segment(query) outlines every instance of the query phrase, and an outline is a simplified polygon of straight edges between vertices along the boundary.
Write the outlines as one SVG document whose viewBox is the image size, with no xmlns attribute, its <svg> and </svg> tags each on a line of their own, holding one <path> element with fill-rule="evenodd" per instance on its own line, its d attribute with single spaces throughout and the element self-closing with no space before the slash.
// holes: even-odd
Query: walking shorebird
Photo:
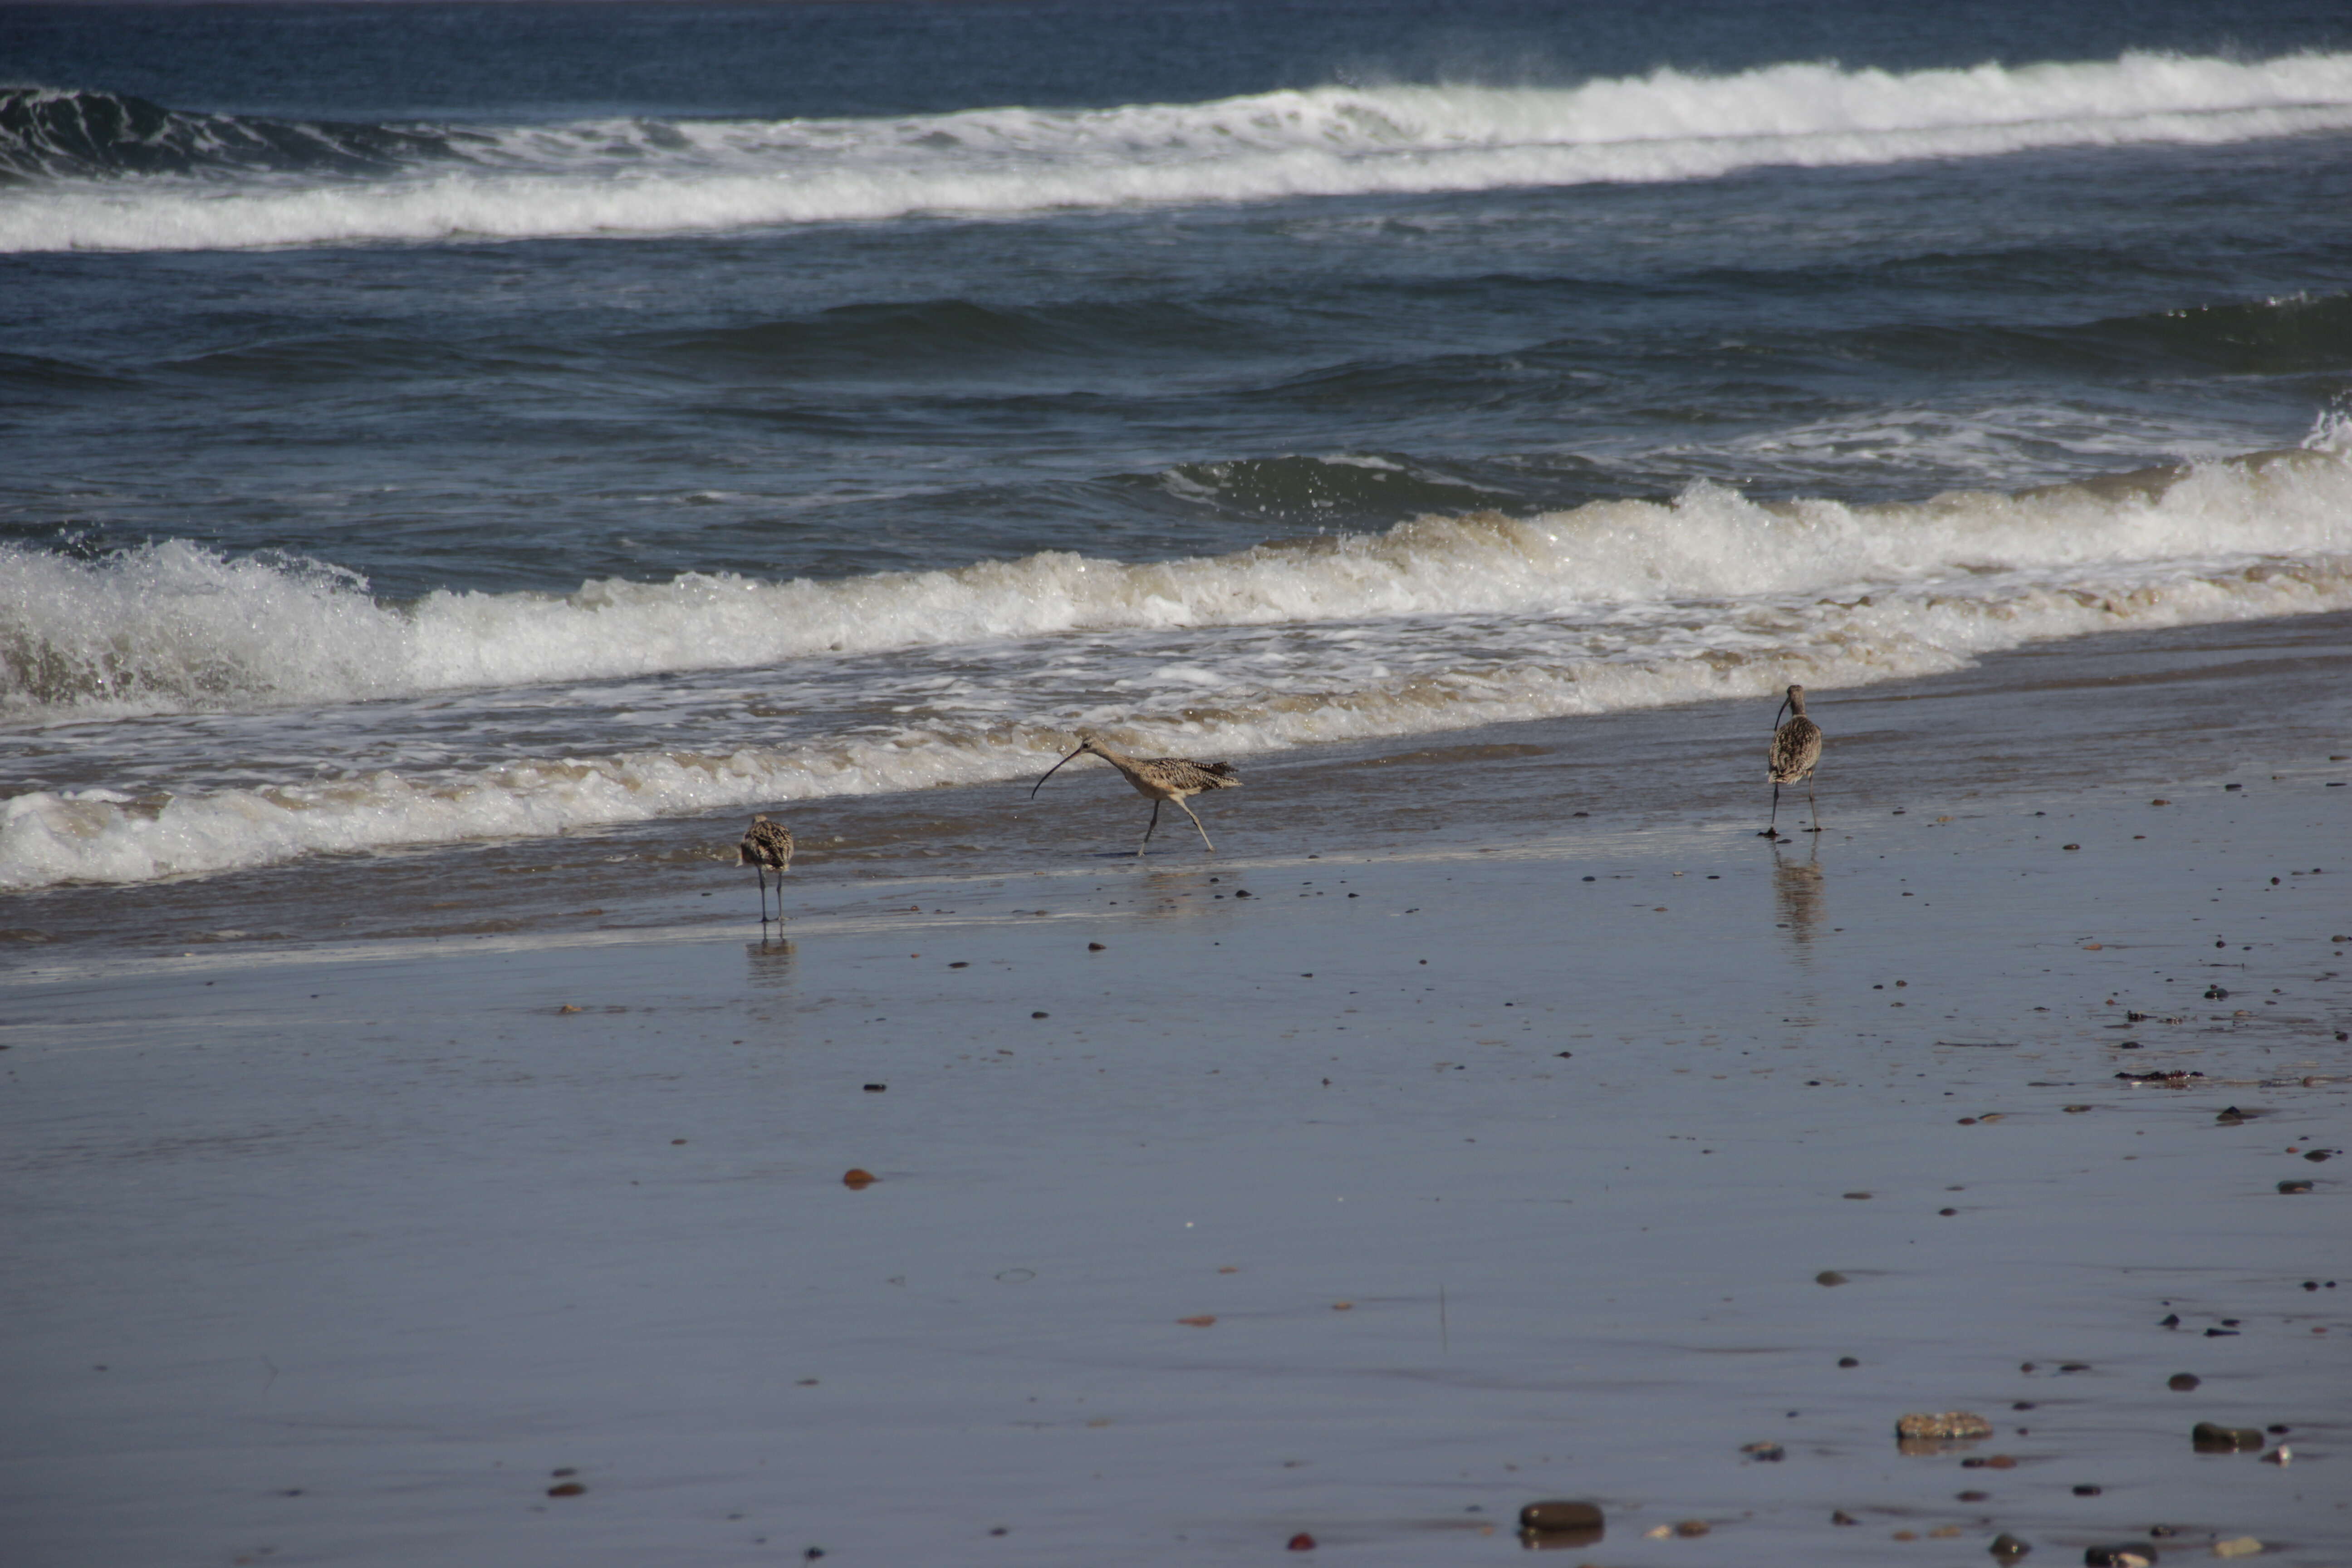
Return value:
<svg viewBox="0 0 2352 1568">
<path fill-rule="evenodd" d="M 772 820 L 764 814 L 757 814 L 739 845 L 739 864 L 753 865 L 760 882 L 761 904 L 761 925 L 769 923 L 766 903 L 765 872 L 772 868 L 778 873 L 778 901 L 775 921 L 782 922 L 782 880 L 788 868 L 794 847 L 791 832 L 782 824 Z"/>
<path fill-rule="evenodd" d="M 1804 689 L 1801 684 L 1789 686 L 1781 709 L 1790 711 L 1786 722 L 1778 724 L 1768 754 L 1768 778 L 1774 787 L 1771 825 L 1759 836 L 1777 838 L 1777 807 L 1780 785 L 1801 781 L 1807 783 L 1809 805 L 1812 807 L 1813 825 L 1808 831 L 1821 833 L 1811 778 L 1822 753 L 1823 737 L 1819 726 L 1806 716 Z"/>
<path fill-rule="evenodd" d="M 1238 786 L 1243 783 L 1227 763 L 1201 763 L 1181 758 L 1132 759 L 1103 744 L 1092 735 L 1081 732 L 1079 746 L 1055 764 L 1033 786 L 1032 799 L 1053 773 L 1083 752 L 1091 752 L 1116 766 L 1136 790 L 1154 801 L 1151 819 L 1137 853 L 1140 858 L 1156 826 L 1161 803 L 1174 802 L 1193 822 L 1210 853 L 1215 853 L 1213 845 L 1186 801 L 1187 796 L 1209 791 Z"/>
</svg>

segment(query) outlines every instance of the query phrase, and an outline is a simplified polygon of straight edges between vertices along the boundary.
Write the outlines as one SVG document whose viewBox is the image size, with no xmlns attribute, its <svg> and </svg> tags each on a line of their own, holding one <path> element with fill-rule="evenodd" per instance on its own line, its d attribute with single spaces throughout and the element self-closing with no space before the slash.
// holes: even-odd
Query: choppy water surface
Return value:
<svg viewBox="0 0 2352 1568">
<path fill-rule="evenodd" d="M 120 881 L 1018 773 L 1088 722 L 1214 754 L 1926 673 L 2031 639 L 2352 605 L 2352 26 L 2319 7 L 2256 4 L 2219 31 L 2194 10 L 1815 8 L 1796 23 L 1696 5 L 1595 19 L 1570 5 L 1160 7 L 880 5 L 14 10 L 0 18 L 0 887 Z"/>
</svg>

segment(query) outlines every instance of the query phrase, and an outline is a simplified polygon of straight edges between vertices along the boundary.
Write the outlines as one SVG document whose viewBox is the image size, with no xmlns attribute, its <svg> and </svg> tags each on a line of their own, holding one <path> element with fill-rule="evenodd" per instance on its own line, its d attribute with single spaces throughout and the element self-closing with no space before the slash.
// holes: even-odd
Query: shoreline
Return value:
<svg viewBox="0 0 2352 1568">
<path fill-rule="evenodd" d="M 1990 786 L 2032 796 L 2135 782 L 2155 786 L 2238 776 L 2254 753 L 2326 770 L 2330 754 L 2352 752 L 2352 708 L 2336 691 L 2352 674 L 2352 611 L 2077 638 L 2001 652 L 1947 675 L 1813 691 L 1832 722 L 1820 784 L 1832 813 L 1964 802 Z M 217 946 L 265 949 L 341 940 L 455 939 L 514 932 L 733 924 L 699 900 L 733 899 L 734 846 L 746 813 L 727 811 L 543 838 L 510 838 L 306 859 L 253 870 L 137 884 L 71 886 L 0 898 L 0 983 L 89 942 L 111 953 Z M 1769 727 L 1756 700 L 1718 700 L 1269 752 L 1244 760 L 1245 788 L 1220 793 L 1206 807 L 1230 858 L 1389 850 L 1571 833 L 1679 830 L 1745 820 L 1769 791 L 1757 783 Z M 893 884 L 1083 874 L 1084 865 L 1119 863 L 1147 809 L 1108 768 L 1075 765 L 1033 803 L 1023 781 L 823 800 L 787 811 L 802 843 L 789 890 L 811 914 L 853 908 Z M 1186 864 L 1181 846 L 1150 863 Z"/>
</svg>

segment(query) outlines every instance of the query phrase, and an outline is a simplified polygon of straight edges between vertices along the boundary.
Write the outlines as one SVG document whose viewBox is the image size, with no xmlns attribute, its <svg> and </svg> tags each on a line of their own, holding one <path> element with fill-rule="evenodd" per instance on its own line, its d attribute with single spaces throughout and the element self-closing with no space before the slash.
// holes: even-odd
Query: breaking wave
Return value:
<svg viewBox="0 0 2352 1568">
<path fill-rule="evenodd" d="M 459 155 L 450 136 L 427 131 L 350 122 L 282 122 L 266 119 L 181 112 L 131 95 L 30 88 L 0 88 L 0 182 L 170 174 L 224 178 L 254 174 L 388 174 Z"/>
<path fill-rule="evenodd" d="M 18 722 L 370 700 L 455 689 L 592 680 L 1097 632 L 1309 624 L 1434 616 L 1579 617 L 1633 605 L 1743 601 L 2019 574 L 2038 577 L 2236 558 L 2323 559 L 2352 552 L 2352 458 L 2329 447 L 2007 495 L 1960 492 L 1925 502 L 1863 506 L 1820 500 L 1757 504 L 1723 487 L 1697 485 L 1672 502 L 1609 501 L 1521 519 L 1489 511 L 1422 517 L 1377 534 L 1311 536 L 1219 556 L 1135 564 L 1056 552 L 957 568 L 825 581 L 688 573 L 665 583 L 595 580 L 567 595 L 439 591 L 403 605 L 376 601 L 357 574 L 315 562 L 265 556 L 236 558 L 180 540 L 89 558 L 0 544 L 0 714 Z"/>
<path fill-rule="evenodd" d="M 1326 87 L 1211 101 L 1083 110 L 1004 108 L 891 119 L 750 121 L 617 120 L 521 128 L 323 125 L 186 113 L 107 93 L 17 89 L 0 95 L 0 169 L 37 184 L 0 208 L 0 250 L 184 249 L 582 235 L 656 235 L 937 214 L 1015 216 L 1069 209 L 1699 179 L 1764 166 L 1829 167 L 2134 143 L 2210 144 L 2352 129 L 2352 53 L 2306 53 L 2255 61 L 2131 53 L 2111 61 L 1895 72 L 1790 63 L 1717 78 L 1672 70 L 1559 88 Z"/>
</svg>

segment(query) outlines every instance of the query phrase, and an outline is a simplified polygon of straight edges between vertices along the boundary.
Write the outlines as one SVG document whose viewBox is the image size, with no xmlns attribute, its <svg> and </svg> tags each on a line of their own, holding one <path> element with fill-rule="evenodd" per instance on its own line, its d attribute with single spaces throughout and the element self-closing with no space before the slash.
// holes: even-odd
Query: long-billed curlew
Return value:
<svg viewBox="0 0 2352 1568">
<path fill-rule="evenodd" d="M 1807 831 L 1821 832 L 1811 778 L 1822 753 L 1823 737 L 1819 726 L 1806 716 L 1804 688 L 1793 684 L 1788 688 L 1782 709 L 1790 711 L 1786 722 L 1778 724 L 1768 754 L 1768 778 L 1774 787 L 1771 825 L 1759 836 L 1777 838 L 1777 805 L 1781 784 L 1807 782 L 1809 804 L 1812 807 L 1813 826 Z"/>
<path fill-rule="evenodd" d="M 1192 818 L 1210 853 L 1214 853 L 1214 847 L 1185 797 L 1208 791 L 1238 786 L 1243 783 L 1227 763 L 1201 763 L 1181 758 L 1132 759 L 1103 744 L 1092 735 L 1081 732 L 1080 744 L 1033 785 L 1032 799 L 1053 773 L 1083 752 L 1091 752 L 1115 766 L 1137 791 L 1154 800 L 1152 817 L 1137 852 L 1141 857 L 1156 826 L 1161 803 L 1173 802 Z"/>
<path fill-rule="evenodd" d="M 794 847 L 792 834 L 782 824 L 772 820 L 764 814 L 757 814 L 739 845 L 739 863 L 753 866 L 760 881 L 761 904 L 761 925 L 769 923 L 765 897 L 765 872 L 772 868 L 778 873 L 778 903 L 775 920 L 781 923 L 782 879 L 788 868 Z"/>
</svg>

